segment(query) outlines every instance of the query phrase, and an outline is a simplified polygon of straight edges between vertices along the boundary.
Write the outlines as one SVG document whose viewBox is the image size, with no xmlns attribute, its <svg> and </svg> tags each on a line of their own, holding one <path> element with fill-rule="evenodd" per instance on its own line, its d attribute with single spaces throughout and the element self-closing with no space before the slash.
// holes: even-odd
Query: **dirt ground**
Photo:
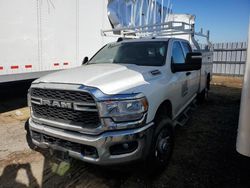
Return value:
<svg viewBox="0 0 250 188">
<path fill-rule="evenodd" d="M 23 85 L 12 87 L 12 89 L 17 90 L 14 95 L 10 95 L 8 91 L 2 92 L 0 100 L 0 187 L 115 187 L 200 187 L 250 187 L 250 159 L 237 154 L 235 148 L 238 120 L 240 99 L 242 82 L 242 78 L 229 78 L 217 76 L 213 78 L 213 84 L 207 101 L 200 105 L 194 110 L 188 123 L 182 127 L 177 127 L 176 134 L 175 148 L 170 163 L 163 173 L 148 177 L 148 173 L 142 170 L 141 164 L 133 164 L 124 166 L 108 167 L 103 167 L 91 165 L 75 160 L 71 161 L 71 166 L 64 165 L 64 170 L 69 170 L 61 177 L 59 168 L 56 164 L 53 157 L 51 158 L 48 153 L 42 153 L 30 150 L 27 143 L 26 138 L 25 124 L 30 112 L 26 106 L 26 89 Z"/>
</svg>

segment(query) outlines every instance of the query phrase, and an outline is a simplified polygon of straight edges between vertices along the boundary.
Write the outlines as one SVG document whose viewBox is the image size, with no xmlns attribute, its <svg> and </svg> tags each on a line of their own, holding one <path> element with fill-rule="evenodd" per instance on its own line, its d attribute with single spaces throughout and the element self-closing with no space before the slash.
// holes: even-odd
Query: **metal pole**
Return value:
<svg viewBox="0 0 250 188">
<path fill-rule="evenodd" d="M 157 8 L 157 4 L 156 0 L 154 0 L 154 11 L 153 24 L 156 24 L 156 18 Z"/>
<path fill-rule="evenodd" d="M 140 15 L 139 26 L 142 26 L 142 16 L 144 16 L 143 12 L 144 10 L 143 11 L 144 0 L 142 0 L 140 6 Z"/>
<path fill-rule="evenodd" d="M 241 154 L 250 157 L 250 22 L 249 24 L 248 41 L 247 58 L 245 68 L 244 82 L 242 90 L 241 101 L 240 113 L 239 120 L 238 133 L 237 137 L 236 150 Z"/>
<path fill-rule="evenodd" d="M 149 24 L 150 14 L 151 10 L 152 0 L 149 0 L 149 4 L 147 10 L 146 24 L 147 26 Z"/>
<path fill-rule="evenodd" d="M 135 26 L 134 19 L 134 10 L 135 6 L 134 8 L 135 4 L 133 3 L 131 3 L 131 21 L 130 19 L 131 26 Z"/>
<path fill-rule="evenodd" d="M 163 23 L 164 13 L 164 0 L 162 0 L 161 3 L 161 23 Z"/>
<path fill-rule="evenodd" d="M 165 22 L 169 21 L 168 18 L 170 6 L 170 0 L 168 0 L 167 6 L 167 10 L 164 20 Z"/>
</svg>

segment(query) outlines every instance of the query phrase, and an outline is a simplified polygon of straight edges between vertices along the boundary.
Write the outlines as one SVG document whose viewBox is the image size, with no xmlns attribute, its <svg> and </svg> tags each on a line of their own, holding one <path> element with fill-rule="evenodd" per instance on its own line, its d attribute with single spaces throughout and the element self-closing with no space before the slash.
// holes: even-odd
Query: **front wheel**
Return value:
<svg viewBox="0 0 250 188">
<path fill-rule="evenodd" d="M 147 169 L 148 167 L 152 170 L 150 171 L 153 172 L 164 170 L 168 163 L 170 159 L 173 150 L 174 142 L 174 135 L 172 121 L 170 118 L 164 118 L 157 122 L 156 123 L 155 128 L 153 136 L 153 140 L 150 151 L 146 160 Z"/>
</svg>

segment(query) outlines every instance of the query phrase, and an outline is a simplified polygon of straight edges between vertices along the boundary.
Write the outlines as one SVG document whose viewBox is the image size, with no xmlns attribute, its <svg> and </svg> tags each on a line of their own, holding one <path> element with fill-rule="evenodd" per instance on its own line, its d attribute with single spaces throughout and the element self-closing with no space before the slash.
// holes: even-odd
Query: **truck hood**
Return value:
<svg viewBox="0 0 250 188">
<path fill-rule="evenodd" d="M 159 74 L 155 75 L 150 72 L 157 70 L 157 67 L 139 66 L 135 65 L 105 64 L 88 64 L 90 65 L 85 65 L 71 69 L 56 72 L 40 78 L 33 83 L 43 82 L 48 83 L 56 83 L 75 84 L 79 84 L 99 88 L 103 92 L 107 94 L 115 94 L 122 93 L 139 92 L 133 90 L 138 86 L 147 84 L 151 79 L 155 79 L 157 77 L 161 75 Z"/>
</svg>

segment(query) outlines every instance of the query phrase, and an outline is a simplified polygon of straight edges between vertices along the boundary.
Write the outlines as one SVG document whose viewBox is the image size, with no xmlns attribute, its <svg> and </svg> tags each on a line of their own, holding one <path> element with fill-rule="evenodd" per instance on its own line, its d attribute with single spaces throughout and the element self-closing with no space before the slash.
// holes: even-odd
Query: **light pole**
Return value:
<svg viewBox="0 0 250 188">
<path fill-rule="evenodd" d="M 249 24 L 248 39 L 247 58 L 245 68 L 244 82 L 242 90 L 241 101 L 240 113 L 239 120 L 238 133 L 237 137 L 236 150 L 241 154 L 250 157 L 250 22 Z"/>
</svg>

